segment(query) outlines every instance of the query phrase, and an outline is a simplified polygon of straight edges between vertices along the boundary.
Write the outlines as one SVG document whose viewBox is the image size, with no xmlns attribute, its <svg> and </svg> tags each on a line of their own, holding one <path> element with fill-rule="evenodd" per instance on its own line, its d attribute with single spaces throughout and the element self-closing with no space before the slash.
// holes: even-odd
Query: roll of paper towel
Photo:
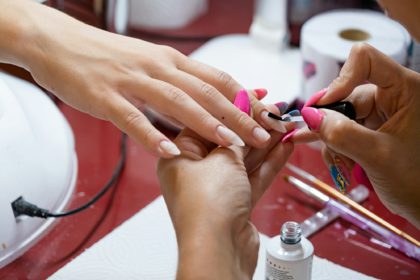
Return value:
<svg viewBox="0 0 420 280">
<path fill-rule="evenodd" d="M 338 10 L 321 14 L 312 18 L 303 25 L 301 36 L 301 49 L 303 61 L 303 83 L 302 98 L 306 100 L 317 91 L 328 86 L 338 75 L 341 68 L 347 58 L 353 44 L 360 42 L 366 42 L 392 58 L 400 64 L 405 64 L 407 57 L 407 42 L 405 30 L 396 22 L 377 12 L 358 10 Z"/>
</svg>

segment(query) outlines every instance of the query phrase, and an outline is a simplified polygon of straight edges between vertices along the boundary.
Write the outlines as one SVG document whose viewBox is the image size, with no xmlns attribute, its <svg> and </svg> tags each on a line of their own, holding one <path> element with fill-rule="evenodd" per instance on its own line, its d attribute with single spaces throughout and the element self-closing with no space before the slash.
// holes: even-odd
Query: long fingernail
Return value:
<svg viewBox="0 0 420 280">
<path fill-rule="evenodd" d="M 181 153 L 181 152 L 178 148 L 173 142 L 167 140 L 163 140 L 159 143 L 159 147 L 162 152 L 168 154 L 175 156 L 180 155 Z"/>
<path fill-rule="evenodd" d="M 286 102 L 278 102 L 274 104 L 279 110 L 281 114 L 284 114 L 287 110 L 289 106 L 290 105 Z"/>
<path fill-rule="evenodd" d="M 261 100 L 267 95 L 268 91 L 266 89 L 262 88 L 258 89 L 254 89 L 254 91 L 256 94 L 257 99 L 260 100 Z"/>
<path fill-rule="evenodd" d="M 287 130 L 282 122 L 278 120 L 273 119 L 268 116 L 269 112 L 265 110 L 263 111 L 262 111 L 260 115 L 265 124 L 269 126 L 273 129 L 280 132 L 284 133 L 288 131 Z"/>
<path fill-rule="evenodd" d="M 348 169 L 342 160 L 337 156 L 332 160 L 334 160 L 334 164 L 339 172 L 342 176 L 346 184 L 346 185 L 350 185 L 350 173 Z"/>
<path fill-rule="evenodd" d="M 235 133 L 231 130 L 221 125 L 220 124 L 217 128 L 217 133 L 221 139 L 233 145 L 240 146 L 245 146 L 245 144 L 241 138 Z"/>
<path fill-rule="evenodd" d="M 354 166 L 353 171 L 353 175 L 355 179 L 358 184 L 362 184 L 372 189 L 373 187 L 363 168 L 357 163 Z"/>
<path fill-rule="evenodd" d="M 301 110 L 301 114 L 304 120 L 310 129 L 316 132 L 319 131 L 322 122 L 325 115 L 322 111 L 312 107 L 305 107 Z"/>
<path fill-rule="evenodd" d="M 289 139 L 300 129 L 294 129 L 292 130 L 287 133 L 281 138 L 281 142 L 284 143 L 289 141 Z"/>
<path fill-rule="evenodd" d="M 250 115 L 250 100 L 247 91 L 243 89 L 241 89 L 236 95 L 234 102 L 234 105 L 242 111 L 248 115 Z"/>
<path fill-rule="evenodd" d="M 346 182 L 338 168 L 333 164 L 332 163 L 329 167 L 330 174 L 333 180 L 336 187 L 343 193 L 344 193 L 348 184 Z"/>
<path fill-rule="evenodd" d="M 310 97 L 308 101 L 305 103 L 304 107 L 308 107 L 313 105 L 317 103 L 327 92 L 328 88 L 324 88 L 316 93 Z"/>
<path fill-rule="evenodd" d="M 253 135 L 257 142 L 264 143 L 269 140 L 271 136 L 270 135 L 267 131 L 259 127 L 255 127 L 253 130 Z"/>
</svg>

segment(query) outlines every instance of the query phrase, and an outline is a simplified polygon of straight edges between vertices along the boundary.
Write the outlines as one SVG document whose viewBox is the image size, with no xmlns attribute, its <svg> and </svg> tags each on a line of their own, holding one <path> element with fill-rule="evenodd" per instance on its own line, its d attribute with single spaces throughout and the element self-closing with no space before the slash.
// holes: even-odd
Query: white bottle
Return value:
<svg viewBox="0 0 420 280">
<path fill-rule="evenodd" d="M 266 280 L 304 280 L 311 279 L 313 253 L 314 249 L 312 243 L 303 236 L 301 228 L 298 223 L 289 221 L 283 224 L 281 231 L 281 235 L 271 238 L 267 246 L 266 259 Z"/>
</svg>

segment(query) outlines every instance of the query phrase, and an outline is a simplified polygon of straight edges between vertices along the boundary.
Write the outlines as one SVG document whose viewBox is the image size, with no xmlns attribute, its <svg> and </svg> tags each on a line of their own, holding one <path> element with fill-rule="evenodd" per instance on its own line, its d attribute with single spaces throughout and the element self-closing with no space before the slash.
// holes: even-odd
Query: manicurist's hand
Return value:
<svg viewBox="0 0 420 280">
<path fill-rule="evenodd" d="M 252 208 L 280 170 L 292 151 L 293 147 L 292 143 L 281 143 L 280 139 L 283 134 L 276 132 L 272 132 L 271 142 L 268 147 L 261 149 L 253 149 L 238 147 L 217 147 L 201 138 L 190 130 L 185 130 L 177 138 L 175 142 L 182 152 L 181 156 L 171 159 L 161 159 L 158 166 L 158 175 L 160 180 L 162 193 L 167 205 L 176 231 L 179 249 L 178 279 L 250 279 L 254 272 L 257 260 L 259 240 L 257 231 L 249 221 Z"/>
<path fill-rule="evenodd" d="M 207 140 L 222 146 L 247 144 L 256 147 L 268 146 L 270 135 L 259 125 L 260 113 L 264 108 L 255 97 L 251 97 L 257 121 L 243 114 L 232 105 L 232 101 L 241 86 L 227 74 L 223 72 L 188 58 L 172 48 L 107 32 L 84 24 L 58 11 L 27 0 L 0 0 L 0 61 L 16 64 L 29 70 L 37 82 L 70 105 L 93 116 L 110 121 L 137 141 L 160 156 L 169 157 L 179 154 L 178 148 L 151 124 L 139 109 L 145 105 L 192 129 Z"/>
<path fill-rule="evenodd" d="M 420 127 L 420 75 L 399 65 L 392 60 L 369 45 L 361 44 L 354 47 L 339 76 L 330 86 L 326 94 L 321 95 L 310 101 L 319 105 L 326 104 L 344 99 L 353 103 L 356 109 L 357 121 L 353 121 L 339 113 L 329 110 L 307 107 L 302 110 L 302 115 L 314 134 L 297 133 L 293 136 L 296 143 L 314 136 L 321 139 L 327 147 L 325 151 L 326 159 L 331 162 L 331 155 L 338 155 L 350 170 L 355 161 L 362 166 L 383 203 L 392 211 L 406 218 L 418 227 L 420 226 Z"/>
</svg>

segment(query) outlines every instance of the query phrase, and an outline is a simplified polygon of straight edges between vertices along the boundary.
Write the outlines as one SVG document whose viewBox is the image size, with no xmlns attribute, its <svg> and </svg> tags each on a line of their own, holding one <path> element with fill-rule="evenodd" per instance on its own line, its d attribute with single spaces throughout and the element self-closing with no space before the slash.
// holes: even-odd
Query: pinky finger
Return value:
<svg viewBox="0 0 420 280">
<path fill-rule="evenodd" d="M 120 98 L 111 104 L 108 115 L 108 119 L 116 126 L 131 137 L 137 142 L 145 146 L 148 150 L 152 151 L 162 157 L 169 158 L 180 155 L 180 151 L 177 146 L 151 124 L 145 115 L 132 104 L 124 98 Z"/>
</svg>

